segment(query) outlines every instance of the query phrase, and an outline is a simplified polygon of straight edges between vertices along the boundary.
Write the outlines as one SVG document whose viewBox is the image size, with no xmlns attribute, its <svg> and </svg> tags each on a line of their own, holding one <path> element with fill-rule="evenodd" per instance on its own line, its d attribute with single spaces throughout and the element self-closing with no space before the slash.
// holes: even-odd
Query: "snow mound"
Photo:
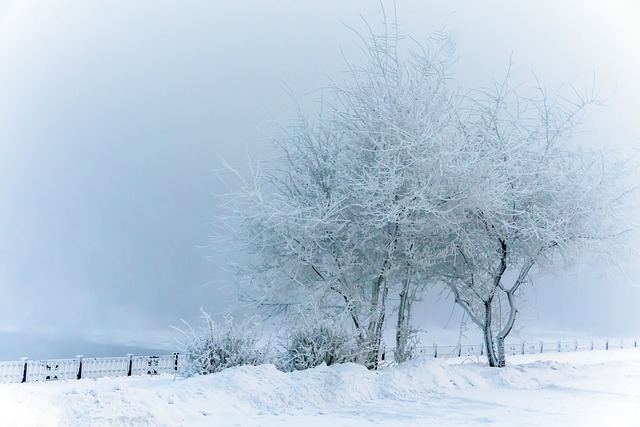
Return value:
<svg viewBox="0 0 640 427">
<path fill-rule="evenodd" d="M 289 373 L 280 372 L 272 365 L 236 367 L 216 374 L 185 379 L 173 376 L 109 378 L 105 379 L 0 385 L 0 425 L 29 426 L 262 426 L 274 425 L 312 427 L 329 425 L 368 426 L 428 425 L 455 426 L 490 423 L 499 426 L 526 425 L 597 425 L 640 426 L 640 350 L 620 350 L 587 355 L 583 353 L 512 357 L 512 364 L 502 369 L 489 368 L 483 363 L 461 363 L 460 360 L 420 359 L 374 371 L 352 364 L 325 366 Z"/>
</svg>

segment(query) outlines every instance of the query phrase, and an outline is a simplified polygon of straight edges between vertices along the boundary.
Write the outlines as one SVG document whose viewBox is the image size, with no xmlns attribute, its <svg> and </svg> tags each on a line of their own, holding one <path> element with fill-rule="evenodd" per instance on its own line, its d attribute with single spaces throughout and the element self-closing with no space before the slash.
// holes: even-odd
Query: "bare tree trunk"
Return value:
<svg viewBox="0 0 640 427">
<path fill-rule="evenodd" d="M 506 367 L 506 358 L 504 348 L 504 342 L 506 338 L 511 331 L 515 323 L 517 312 L 516 304 L 514 295 L 517 290 L 526 279 L 527 275 L 534 264 L 533 260 L 523 267 L 514 285 L 510 289 L 506 289 L 500 285 L 500 289 L 506 294 L 509 307 L 509 315 L 505 324 L 501 331 L 497 335 L 496 339 L 498 354 L 498 367 Z"/>
<path fill-rule="evenodd" d="M 484 301 L 485 315 L 485 320 L 483 328 L 484 339 L 487 350 L 487 358 L 491 367 L 501 367 L 500 360 L 502 359 L 504 364 L 504 337 L 498 336 L 496 340 L 498 354 L 496 356 L 496 349 L 494 346 L 494 338 L 491 326 L 492 322 L 492 304 L 494 300 L 494 292 L 489 299 Z M 501 255 L 499 267 L 494 277 L 493 292 L 499 289 L 503 289 L 501 284 L 502 278 L 507 268 L 507 243 L 501 238 L 498 239 L 500 245 Z"/>
<path fill-rule="evenodd" d="M 515 322 L 515 318 L 517 313 L 513 296 L 513 290 L 509 291 L 506 291 L 509 308 L 509 316 L 506 323 L 504 328 L 497 334 L 496 339 L 497 348 L 498 354 L 498 363 L 497 367 L 506 367 L 506 358 L 504 348 L 504 342 L 507 336 L 512 329 Z"/>
<path fill-rule="evenodd" d="M 384 320 L 384 307 L 381 303 L 381 287 L 383 279 L 382 273 L 375 281 L 372 289 L 370 313 L 370 317 L 367 332 L 367 341 L 366 343 L 368 356 L 367 357 L 366 365 L 368 369 L 376 369 L 377 367 L 379 344 L 381 340 L 377 337 L 377 332 L 380 328 L 380 322 Z"/>
<path fill-rule="evenodd" d="M 455 286 L 451 286 L 450 288 L 454 294 L 456 303 L 460 305 L 466 312 L 474 323 L 482 330 L 483 334 L 484 343 L 486 350 L 486 356 L 490 367 L 494 367 L 497 365 L 497 361 L 492 330 L 492 304 L 493 296 L 487 301 L 483 301 L 484 309 L 484 319 L 481 318 L 479 313 L 475 311 L 467 300 L 461 297 L 460 293 Z"/>
<path fill-rule="evenodd" d="M 495 366 L 500 368 L 506 366 L 506 358 L 504 348 L 504 338 L 500 336 L 496 336 L 497 358 L 497 363 Z"/>
<path fill-rule="evenodd" d="M 372 364 L 371 369 L 377 369 L 380 356 L 381 347 L 382 341 L 382 334 L 384 330 L 384 324 L 386 317 L 386 302 L 388 295 L 388 288 L 386 280 L 382 292 L 382 299 L 377 320 L 376 325 L 374 332 L 374 339 L 372 357 Z"/>
<path fill-rule="evenodd" d="M 373 288 L 371 306 L 371 315 L 368 327 L 367 341 L 368 355 L 366 365 L 368 369 L 377 369 L 381 345 L 383 328 L 386 316 L 386 301 L 388 294 L 388 287 L 385 279 L 381 274 L 376 281 Z"/>
<path fill-rule="evenodd" d="M 409 281 L 406 277 L 403 282 L 403 287 L 399 295 L 400 297 L 396 330 L 396 340 L 395 361 L 399 363 L 406 361 L 408 356 L 406 347 L 407 343 L 407 334 L 406 327 L 408 323 L 406 308 L 408 301 L 408 285 Z"/>
<path fill-rule="evenodd" d="M 380 348 L 382 340 L 383 327 L 386 315 L 386 301 L 388 294 L 387 274 L 390 268 L 392 255 L 396 250 L 398 240 L 399 228 L 397 223 L 392 225 L 392 238 L 388 245 L 388 251 L 379 273 L 372 286 L 371 301 L 370 320 L 368 328 L 370 350 L 369 352 L 370 356 L 367 365 L 368 369 L 377 369 L 380 353 Z"/>
<path fill-rule="evenodd" d="M 494 344 L 493 334 L 491 329 L 492 317 L 492 299 L 484 302 L 485 312 L 485 319 L 484 324 L 482 329 L 483 331 L 485 345 L 487 353 L 487 359 L 490 367 L 494 367 L 498 366 L 498 360 L 495 349 Z"/>
<path fill-rule="evenodd" d="M 415 291 L 411 292 L 410 285 L 411 281 L 409 272 L 404 276 L 401 293 L 399 294 L 400 298 L 398 309 L 398 314 L 396 330 L 396 343 L 395 358 L 396 362 L 400 363 L 410 359 L 411 358 L 413 349 L 409 345 L 409 341 L 411 333 L 411 311 L 412 305 L 416 298 Z"/>
</svg>

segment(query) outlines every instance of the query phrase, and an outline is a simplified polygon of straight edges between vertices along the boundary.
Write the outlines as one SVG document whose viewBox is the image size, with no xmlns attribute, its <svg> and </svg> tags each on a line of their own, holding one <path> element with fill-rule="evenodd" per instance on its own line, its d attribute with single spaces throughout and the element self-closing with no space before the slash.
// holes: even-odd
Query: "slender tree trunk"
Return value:
<svg viewBox="0 0 640 427">
<path fill-rule="evenodd" d="M 388 296 L 388 287 L 385 280 L 385 283 L 382 292 L 382 300 L 379 309 L 378 317 L 376 323 L 374 331 L 374 336 L 373 349 L 371 359 L 371 365 L 370 369 L 377 369 L 380 356 L 381 347 L 382 341 L 382 334 L 384 330 L 384 324 L 386 317 L 386 300 Z"/>
<path fill-rule="evenodd" d="M 506 367 L 506 357 L 504 349 L 504 341 L 513 328 L 518 311 L 516 307 L 515 293 L 525 280 L 534 263 L 532 260 L 526 266 L 522 268 L 518 278 L 515 283 L 509 290 L 501 286 L 500 288 L 506 295 L 509 308 L 509 315 L 504 326 L 497 335 L 496 339 L 498 354 L 498 367 Z"/>
<path fill-rule="evenodd" d="M 504 348 L 504 337 L 498 336 L 496 337 L 497 357 L 497 363 L 496 367 L 502 368 L 501 367 L 506 367 L 506 360 Z"/>
<path fill-rule="evenodd" d="M 506 367 L 506 358 L 504 348 L 504 342 L 507 336 L 510 332 L 512 330 L 517 312 L 513 299 L 513 295 L 509 292 L 507 294 L 508 298 L 508 302 L 510 307 L 509 317 L 505 326 L 498 334 L 496 338 L 497 343 L 498 347 L 498 367 Z"/>
<path fill-rule="evenodd" d="M 495 344 L 497 344 L 497 354 L 494 345 L 494 337 L 491 326 L 492 322 L 492 305 L 495 293 L 490 298 L 484 302 L 485 312 L 485 319 L 483 331 L 489 364 L 492 367 L 501 367 L 500 360 L 504 361 L 504 337 L 497 336 Z M 494 285 L 493 283 L 494 292 L 502 288 L 501 282 L 503 275 L 507 268 L 507 243 L 502 239 L 498 239 L 500 244 L 501 254 L 500 264 L 494 278 Z"/>
<path fill-rule="evenodd" d="M 382 335 L 386 314 L 386 300 L 388 293 L 388 287 L 384 275 L 386 268 L 386 264 L 380 275 L 376 279 L 372 288 L 370 312 L 370 317 L 367 332 L 368 360 L 366 365 L 370 369 L 377 369 L 378 361 L 380 353 L 380 348 L 382 340 Z"/>
<path fill-rule="evenodd" d="M 488 362 L 491 367 L 495 367 L 497 365 L 497 361 L 492 330 L 492 296 L 488 301 L 484 301 L 484 319 L 480 317 L 480 313 L 475 311 L 469 302 L 463 298 L 461 296 L 458 290 L 455 286 L 451 286 L 450 288 L 454 294 L 456 303 L 460 305 L 467 313 L 472 321 L 481 329 L 483 333 L 484 345 L 486 349 L 486 355 Z"/>
<path fill-rule="evenodd" d="M 370 313 L 371 316 L 368 328 L 369 338 L 369 345 L 371 345 L 369 360 L 367 366 L 370 369 L 377 369 L 382 339 L 383 328 L 386 314 L 386 301 L 388 294 L 387 274 L 390 267 L 392 254 L 395 252 L 398 240 L 398 236 L 399 232 L 397 223 L 393 224 L 392 239 L 389 243 L 388 248 L 388 252 L 377 277 L 376 277 L 372 286 Z"/>
<path fill-rule="evenodd" d="M 403 284 L 402 289 L 399 295 L 400 297 L 396 330 L 396 341 L 395 360 L 399 363 L 406 361 L 411 357 L 411 350 L 408 346 L 409 335 L 410 333 L 411 307 L 415 296 L 410 291 L 410 277 L 408 273 L 403 280 Z"/>
<path fill-rule="evenodd" d="M 498 350 L 498 367 L 506 367 L 506 358 L 504 350 L 504 342 L 506 338 L 511 331 L 514 325 L 517 313 L 517 309 L 515 304 L 514 295 L 515 288 L 510 290 L 504 290 L 507 296 L 507 300 L 509 305 L 509 315 L 507 319 L 506 323 L 504 327 L 497 335 L 496 339 Z"/>
<path fill-rule="evenodd" d="M 407 301 L 407 290 L 404 286 L 400 294 L 400 298 L 398 310 L 398 315 L 396 329 L 396 341 L 395 358 L 396 362 L 400 363 L 406 361 L 406 336 L 404 328 L 407 321 L 406 316 L 405 308 Z"/>
<path fill-rule="evenodd" d="M 377 365 L 378 351 L 379 346 L 376 332 L 378 328 L 378 324 L 383 317 L 384 319 L 383 310 L 379 301 L 381 297 L 380 292 L 381 288 L 382 276 L 380 276 L 374 283 L 372 290 L 369 324 L 367 330 L 367 358 L 366 365 L 368 369 L 376 369 Z"/>
<path fill-rule="evenodd" d="M 386 301 L 386 297 L 388 293 L 388 288 L 385 284 L 379 291 L 374 304 L 372 304 L 371 316 L 367 330 L 366 342 L 368 355 L 366 365 L 368 369 L 377 369 L 380 353 L 380 349 L 382 341 L 382 335 L 386 314 L 385 309 Z"/>
<path fill-rule="evenodd" d="M 494 340 L 493 335 L 491 328 L 492 318 L 492 299 L 484 302 L 485 312 L 485 320 L 482 328 L 489 366 L 494 367 L 498 366 L 498 361 L 494 344 Z"/>
</svg>

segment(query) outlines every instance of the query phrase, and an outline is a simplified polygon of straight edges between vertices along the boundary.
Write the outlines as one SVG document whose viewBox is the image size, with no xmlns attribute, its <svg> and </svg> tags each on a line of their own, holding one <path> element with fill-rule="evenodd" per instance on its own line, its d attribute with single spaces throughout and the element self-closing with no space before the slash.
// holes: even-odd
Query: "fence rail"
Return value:
<svg viewBox="0 0 640 427">
<path fill-rule="evenodd" d="M 24 357 L 19 361 L 0 362 L 0 383 L 40 382 L 62 380 L 71 380 L 88 378 L 93 379 L 106 377 L 154 375 L 167 373 L 172 374 L 177 373 L 184 359 L 178 352 L 171 355 L 149 356 L 135 356 L 130 354 L 123 357 L 106 357 L 86 358 L 80 355 L 72 359 L 30 360 Z M 516 355 L 567 352 L 608 350 L 613 349 L 638 348 L 638 339 L 592 340 L 568 340 L 525 342 L 510 342 L 505 344 L 505 353 L 511 356 Z M 445 358 L 483 356 L 487 353 L 484 345 L 440 345 L 434 344 L 430 346 L 421 346 L 416 348 L 417 355 L 422 357 Z M 383 360 L 387 362 L 393 362 L 393 349 L 384 353 Z"/>
<path fill-rule="evenodd" d="M 613 340 L 605 339 L 597 340 L 593 339 L 581 340 L 560 340 L 554 341 L 522 342 L 513 342 L 505 343 L 505 354 L 511 356 L 516 355 L 550 353 L 603 350 L 631 348 L 638 348 L 638 339 L 634 338 L 632 339 L 619 339 Z M 429 346 L 420 346 L 416 348 L 416 354 L 421 357 L 445 358 L 460 357 L 483 356 L 487 353 L 484 344 L 472 345 L 442 345 L 434 344 Z M 391 350 L 384 353 L 383 360 L 390 362 L 394 360 L 394 352 Z"/>
<path fill-rule="evenodd" d="M 31 360 L 24 358 L 20 361 L 0 362 L 0 383 L 41 382 L 46 381 L 109 377 L 124 376 L 156 375 L 166 373 L 177 373 L 182 358 L 177 352 L 171 355 L 149 356 L 134 356 L 130 354 L 123 357 L 108 357 L 86 358 L 80 355 L 72 359 Z"/>
</svg>

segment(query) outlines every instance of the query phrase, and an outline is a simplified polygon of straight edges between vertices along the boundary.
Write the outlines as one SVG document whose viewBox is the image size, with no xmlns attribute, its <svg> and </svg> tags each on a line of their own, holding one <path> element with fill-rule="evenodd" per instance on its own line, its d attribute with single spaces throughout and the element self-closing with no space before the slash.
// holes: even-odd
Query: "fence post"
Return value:
<svg viewBox="0 0 640 427">
<path fill-rule="evenodd" d="M 562 346 L 561 340 L 558 340 L 557 345 L 557 352 L 561 352 Z"/>
<path fill-rule="evenodd" d="M 578 340 L 576 339 L 574 339 L 574 351 L 577 352 L 578 350 Z"/>
<path fill-rule="evenodd" d="M 26 357 L 22 357 L 21 360 L 22 364 L 23 362 L 23 367 L 22 378 L 21 383 L 26 383 L 27 379 L 27 372 L 28 358 Z"/>
<path fill-rule="evenodd" d="M 634 348 L 637 348 L 637 339 L 634 339 Z"/>
<path fill-rule="evenodd" d="M 480 356 L 483 356 L 484 354 L 484 343 L 480 345 Z"/>
<path fill-rule="evenodd" d="M 590 350 L 592 350 L 593 352 L 594 348 L 594 341 L 592 338 L 590 341 Z"/>
<path fill-rule="evenodd" d="M 524 355 L 525 353 L 525 342 L 523 341 L 521 345 L 521 354 Z"/>
<path fill-rule="evenodd" d="M 132 376 L 132 362 L 133 354 L 131 353 L 127 353 L 128 361 L 128 369 L 127 376 Z"/>
<path fill-rule="evenodd" d="M 433 348 L 434 346 L 434 356 L 432 357 L 437 358 L 438 355 L 437 344 L 434 343 Z"/>
<path fill-rule="evenodd" d="M 608 338 L 605 342 L 605 350 L 608 350 L 609 348 L 609 342 Z"/>
<path fill-rule="evenodd" d="M 179 354 L 178 352 L 174 352 L 175 361 L 174 362 L 174 371 L 176 371 L 177 373 L 178 369 Z M 386 353 L 383 353 L 383 357 L 384 355 Z M 384 358 L 383 359 L 384 361 Z"/>
<path fill-rule="evenodd" d="M 541 354 L 544 353 L 544 342 L 542 341 L 540 341 L 540 352 Z"/>
<path fill-rule="evenodd" d="M 76 359 L 78 359 L 78 365 L 77 378 L 79 381 L 82 377 L 82 369 L 83 355 L 76 355 Z"/>
</svg>

